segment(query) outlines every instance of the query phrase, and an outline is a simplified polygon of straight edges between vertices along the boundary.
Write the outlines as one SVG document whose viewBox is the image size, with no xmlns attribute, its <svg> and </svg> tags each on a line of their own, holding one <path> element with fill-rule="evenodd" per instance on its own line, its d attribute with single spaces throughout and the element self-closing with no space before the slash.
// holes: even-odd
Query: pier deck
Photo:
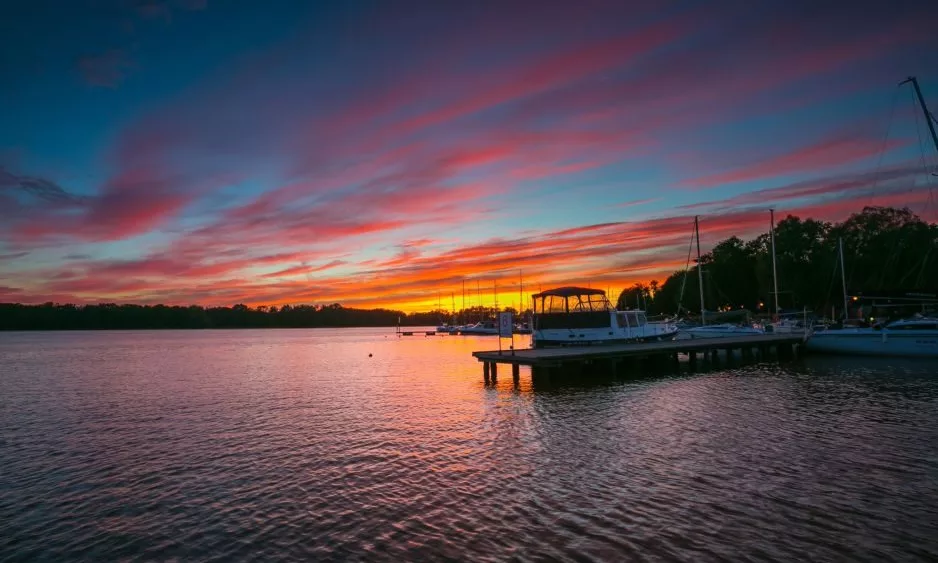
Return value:
<svg viewBox="0 0 938 563">
<path fill-rule="evenodd" d="M 764 351 L 774 347 L 780 354 L 792 351 L 794 346 L 803 343 L 804 334 L 773 334 L 716 338 L 704 338 L 641 343 L 536 349 L 480 351 L 471 354 L 486 366 L 486 373 L 489 367 L 500 363 L 515 366 L 548 367 L 558 367 L 564 365 L 590 363 L 596 360 L 600 361 L 675 355 L 679 353 L 686 353 L 693 362 L 697 353 L 707 353 L 722 350 L 741 350 L 744 355 L 756 349 Z"/>
</svg>

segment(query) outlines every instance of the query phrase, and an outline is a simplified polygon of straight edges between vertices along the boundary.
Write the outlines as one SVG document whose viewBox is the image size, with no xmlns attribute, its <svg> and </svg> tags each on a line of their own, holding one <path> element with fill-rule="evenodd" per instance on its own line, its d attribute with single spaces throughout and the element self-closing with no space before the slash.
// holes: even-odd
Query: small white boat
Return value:
<svg viewBox="0 0 938 563">
<path fill-rule="evenodd" d="M 797 320 L 792 318 L 782 318 L 772 323 L 766 324 L 765 329 L 765 333 L 788 334 L 805 333 L 806 331 L 805 325 Z"/>
<path fill-rule="evenodd" d="M 532 346 L 538 348 L 557 346 L 580 346 L 673 339 L 679 330 L 673 324 L 662 322 L 649 323 L 644 311 L 637 310 L 617 311 L 609 302 L 603 290 L 577 287 L 563 287 L 542 292 L 533 296 L 534 306 Z"/>
<path fill-rule="evenodd" d="M 807 339 L 806 346 L 809 351 L 825 353 L 876 356 L 938 357 L 938 318 L 919 318 L 895 321 L 883 327 L 830 329 L 815 332 Z"/>
<path fill-rule="evenodd" d="M 683 339 L 688 338 L 692 339 L 705 338 L 719 338 L 734 337 L 750 335 L 760 335 L 765 333 L 764 329 L 751 325 L 738 325 L 730 323 L 719 324 L 691 327 L 682 329 L 679 338 Z"/>
<path fill-rule="evenodd" d="M 697 245 L 697 262 L 698 286 L 700 294 L 701 318 L 702 326 L 693 326 L 681 328 L 677 339 L 720 338 L 765 334 L 762 327 L 749 324 L 740 325 L 731 323 L 706 324 L 707 312 L 705 307 L 703 269 L 701 259 L 699 229 L 699 219 L 695 215 L 694 224 L 694 235 Z"/>
<path fill-rule="evenodd" d="M 494 321 L 484 321 L 464 326 L 459 328 L 459 334 L 466 335 L 498 335 L 498 327 Z"/>
</svg>

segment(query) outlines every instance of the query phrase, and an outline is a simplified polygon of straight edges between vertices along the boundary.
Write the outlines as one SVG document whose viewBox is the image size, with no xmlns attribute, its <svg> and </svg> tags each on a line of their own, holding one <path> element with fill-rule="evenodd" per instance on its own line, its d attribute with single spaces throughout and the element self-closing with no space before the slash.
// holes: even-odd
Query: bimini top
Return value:
<svg viewBox="0 0 938 563">
<path fill-rule="evenodd" d="M 564 297 L 594 295 L 605 295 L 605 291 L 599 289 L 595 289 L 571 286 L 546 290 L 531 297 L 536 299 L 551 296 Z"/>
</svg>

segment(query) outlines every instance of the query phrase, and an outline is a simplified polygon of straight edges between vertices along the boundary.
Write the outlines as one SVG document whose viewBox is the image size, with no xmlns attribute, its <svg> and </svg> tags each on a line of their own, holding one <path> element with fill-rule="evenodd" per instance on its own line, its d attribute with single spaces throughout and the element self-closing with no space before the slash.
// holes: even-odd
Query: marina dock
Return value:
<svg viewBox="0 0 938 563">
<path fill-rule="evenodd" d="M 540 371 L 560 370 L 597 364 L 602 365 L 614 371 L 624 362 L 647 360 L 664 363 L 669 362 L 677 364 L 679 354 L 686 354 L 691 367 L 696 365 L 698 354 L 705 360 L 715 361 L 720 351 L 726 352 L 728 358 L 733 358 L 737 349 L 742 358 L 766 357 L 773 352 L 780 358 L 792 357 L 804 340 L 804 334 L 772 334 L 718 338 L 704 338 L 641 343 L 630 343 L 614 345 L 579 346 L 537 349 L 478 351 L 471 354 L 483 364 L 483 373 L 486 381 L 497 376 L 497 364 L 507 364 L 512 366 L 513 377 L 518 377 L 519 366 L 527 366 Z"/>
</svg>

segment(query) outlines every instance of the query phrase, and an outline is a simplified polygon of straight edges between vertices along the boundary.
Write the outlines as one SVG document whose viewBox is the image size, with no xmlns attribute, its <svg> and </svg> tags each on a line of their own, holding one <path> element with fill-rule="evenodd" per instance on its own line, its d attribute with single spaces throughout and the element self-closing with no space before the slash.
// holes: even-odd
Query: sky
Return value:
<svg viewBox="0 0 938 563">
<path fill-rule="evenodd" d="M 515 306 L 532 291 L 571 284 L 617 290 L 684 269 L 695 215 L 699 215 L 703 251 L 728 236 L 752 237 L 769 229 L 769 211 L 837 222 L 868 205 L 906 206 L 930 221 L 938 218 L 933 172 L 938 160 L 910 86 L 897 83 L 915 74 L 927 100 L 938 114 L 938 2 L 726 1 L 359 1 L 77 0 L 62 2 L 13 0 L 0 25 L 0 302 L 118 303 L 228 305 L 330 304 L 424 310 L 464 304 Z"/>
</svg>

